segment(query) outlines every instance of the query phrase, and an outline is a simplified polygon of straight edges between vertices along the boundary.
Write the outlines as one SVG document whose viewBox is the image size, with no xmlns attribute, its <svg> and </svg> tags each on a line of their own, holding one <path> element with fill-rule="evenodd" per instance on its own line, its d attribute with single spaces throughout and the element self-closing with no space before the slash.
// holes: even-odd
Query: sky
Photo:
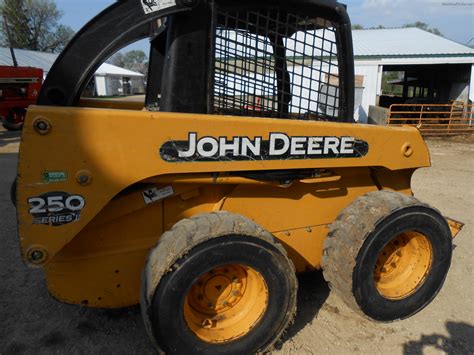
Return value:
<svg viewBox="0 0 474 355">
<path fill-rule="evenodd" d="M 421 21 L 439 29 L 447 38 L 463 44 L 474 44 L 474 0 L 345 0 L 340 1 L 347 4 L 350 17 L 353 24 L 359 24 L 365 27 L 374 27 L 381 25 L 388 27 L 400 27 L 405 24 Z M 114 2 L 113 0 L 56 0 L 57 4 L 64 14 L 61 22 L 70 26 L 77 31 L 98 13 Z M 147 50 L 144 42 L 134 45 L 132 49 L 139 48 Z"/>
</svg>

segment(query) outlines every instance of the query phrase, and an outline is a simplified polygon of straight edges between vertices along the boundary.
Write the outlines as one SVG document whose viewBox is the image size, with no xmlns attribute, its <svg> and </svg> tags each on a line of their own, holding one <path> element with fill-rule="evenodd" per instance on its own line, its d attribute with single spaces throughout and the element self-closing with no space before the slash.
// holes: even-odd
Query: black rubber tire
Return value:
<svg viewBox="0 0 474 355">
<path fill-rule="evenodd" d="M 322 263 L 324 277 L 329 282 L 331 289 L 339 295 L 346 304 L 354 310 L 375 320 L 387 322 L 406 318 L 420 311 L 432 301 L 442 287 L 450 266 L 452 253 L 452 236 L 445 218 L 437 211 L 413 197 L 389 191 L 376 191 L 360 197 L 342 211 L 336 220 L 331 226 L 324 245 L 324 253 Z M 390 299 L 382 296 L 376 288 L 373 273 L 377 259 L 384 247 L 395 237 L 406 231 L 416 231 L 423 234 L 431 243 L 432 253 L 432 266 L 422 284 L 410 295 L 402 299 Z"/>
<path fill-rule="evenodd" d="M 251 221 L 241 216 L 225 212 L 214 212 L 200 215 L 180 221 L 169 231 L 163 234 L 157 245 L 150 253 L 143 275 L 141 304 L 143 317 L 149 334 L 157 349 L 168 354 L 248 354 L 268 350 L 281 336 L 293 319 L 296 312 L 297 281 L 293 264 L 288 258 L 283 247 L 274 240 L 273 236 Z M 185 321 L 183 313 L 183 305 L 189 289 L 198 279 L 200 275 L 218 266 L 227 264 L 241 264 L 249 266 L 260 273 L 267 285 L 269 298 L 266 311 L 252 330 L 242 337 L 226 343 L 216 344 L 204 342 L 191 332 Z"/>
<path fill-rule="evenodd" d="M 12 123 L 7 122 L 4 120 L 3 122 L 2 120 L 2 125 L 7 131 L 14 132 L 22 130 L 23 126 L 23 122 L 21 125 L 10 124 Z"/>
<path fill-rule="evenodd" d="M 3 127 L 9 131 L 21 131 L 24 125 L 24 121 L 26 116 L 26 112 L 27 112 L 25 108 L 18 108 L 18 107 L 10 110 L 7 116 L 2 118 L 2 121 Z M 18 115 L 22 117 L 21 122 L 17 123 L 15 123 L 15 115 Z"/>
</svg>

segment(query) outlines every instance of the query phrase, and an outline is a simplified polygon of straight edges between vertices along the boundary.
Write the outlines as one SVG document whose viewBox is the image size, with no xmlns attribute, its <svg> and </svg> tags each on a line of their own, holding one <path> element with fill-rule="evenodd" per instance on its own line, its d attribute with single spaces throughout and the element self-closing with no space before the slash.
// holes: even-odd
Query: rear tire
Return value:
<svg viewBox="0 0 474 355">
<path fill-rule="evenodd" d="M 161 237 L 157 245 L 150 253 L 142 280 L 142 312 L 148 332 L 157 349 L 172 354 L 198 354 L 251 353 L 268 350 L 278 339 L 292 320 L 296 311 L 297 282 L 294 268 L 281 245 L 277 244 L 269 233 L 244 217 L 224 212 L 199 215 L 179 222 Z"/>
<path fill-rule="evenodd" d="M 406 318 L 418 312 L 428 305 L 438 293 L 443 284 L 450 266 L 452 251 L 452 239 L 449 227 L 443 216 L 436 210 L 412 197 L 389 191 L 377 191 L 358 198 L 350 206 L 343 210 L 331 227 L 324 245 L 324 254 L 322 263 L 324 275 L 330 286 L 351 308 L 377 321 L 390 321 Z"/>
<path fill-rule="evenodd" d="M 6 117 L 2 117 L 2 121 L 3 127 L 9 131 L 17 131 L 22 130 L 23 127 L 26 114 L 26 109 L 22 108 L 14 108 L 12 109 L 11 109 Z"/>
</svg>

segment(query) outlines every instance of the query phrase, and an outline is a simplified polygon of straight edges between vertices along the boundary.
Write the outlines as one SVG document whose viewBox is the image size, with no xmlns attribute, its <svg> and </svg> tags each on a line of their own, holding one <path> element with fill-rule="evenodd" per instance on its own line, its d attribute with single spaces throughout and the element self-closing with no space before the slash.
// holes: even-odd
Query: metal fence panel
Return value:
<svg viewBox="0 0 474 355">
<path fill-rule="evenodd" d="M 421 131 L 423 135 L 436 135 L 441 136 L 446 135 L 469 134 L 474 132 L 474 112 L 472 104 L 466 104 L 458 102 L 454 102 L 451 104 L 394 104 L 390 106 L 387 121 L 388 125 L 395 126 L 407 125 L 416 127 Z"/>
</svg>

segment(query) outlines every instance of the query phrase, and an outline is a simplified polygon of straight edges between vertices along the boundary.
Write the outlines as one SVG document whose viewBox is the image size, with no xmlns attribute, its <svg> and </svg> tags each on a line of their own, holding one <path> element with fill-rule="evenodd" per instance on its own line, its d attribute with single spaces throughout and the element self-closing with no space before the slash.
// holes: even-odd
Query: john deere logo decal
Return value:
<svg viewBox="0 0 474 355">
<path fill-rule="evenodd" d="M 369 147 L 367 142 L 348 136 L 289 136 L 283 133 L 270 133 L 268 139 L 261 137 L 252 138 L 237 136 L 230 139 L 226 137 L 213 137 L 207 136 L 199 137 L 197 133 L 191 132 L 186 141 L 168 141 L 161 147 L 160 152 L 162 159 L 168 162 L 223 161 L 281 160 L 298 159 L 361 158 L 368 153 Z"/>
</svg>

